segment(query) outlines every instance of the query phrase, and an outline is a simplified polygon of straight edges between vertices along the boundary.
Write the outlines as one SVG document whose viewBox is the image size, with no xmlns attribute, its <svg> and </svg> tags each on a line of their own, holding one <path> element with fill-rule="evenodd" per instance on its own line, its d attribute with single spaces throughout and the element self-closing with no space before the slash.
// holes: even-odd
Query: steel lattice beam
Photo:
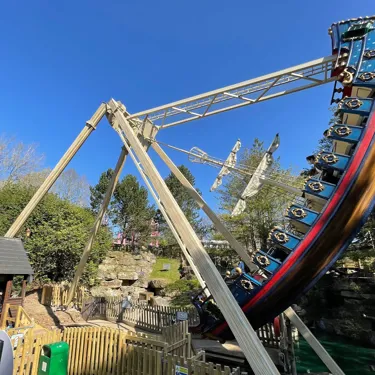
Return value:
<svg viewBox="0 0 375 375">
<path fill-rule="evenodd" d="M 283 70 L 209 92 L 148 110 L 136 113 L 129 116 L 133 123 L 143 124 L 147 121 L 151 121 L 159 130 L 206 117 L 233 109 L 261 102 L 270 99 L 335 81 L 338 77 L 331 77 L 331 72 L 337 55 L 333 55 L 312 61 Z"/>
</svg>

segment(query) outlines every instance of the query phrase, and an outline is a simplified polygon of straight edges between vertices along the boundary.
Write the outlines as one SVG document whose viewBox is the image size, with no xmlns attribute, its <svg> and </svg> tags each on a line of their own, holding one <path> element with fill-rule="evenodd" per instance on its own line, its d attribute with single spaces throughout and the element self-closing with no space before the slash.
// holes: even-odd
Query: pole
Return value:
<svg viewBox="0 0 375 375">
<path fill-rule="evenodd" d="M 83 251 L 80 261 L 78 265 L 72 282 L 69 291 L 67 300 L 66 305 L 67 307 L 72 301 L 79 281 L 83 273 L 84 269 L 89 257 L 95 238 L 100 227 L 106 211 L 110 202 L 111 198 L 113 194 L 125 163 L 126 157 L 128 153 L 126 149 L 123 147 L 119 157 L 113 174 L 108 187 L 107 188 L 104 198 L 91 231 L 90 236 L 86 245 Z"/>
<path fill-rule="evenodd" d="M 225 283 L 209 256 L 206 252 L 199 239 L 177 203 L 168 188 L 134 131 L 122 112 L 121 106 L 115 100 L 111 99 L 108 105 L 112 112 L 112 117 L 117 124 L 118 128 L 117 130 L 123 140 L 129 144 L 142 165 L 147 176 L 163 203 L 166 212 L 180 234 L 181 238 L 188 248 L 195 263 L 237 340 L 247 359 L 254 371 L 255 375 L 271 375 L 278 374 L 278 371 L 237 302 Z"/>
<path fill-rule="evenodd" d="M 200 207 L 215 225 L 216 229 L 220 231 L 232 247 L 243 260 L 250 269 L 251 272 L 254 272 L 258 270 L 258 268 L 252 261 L 250 256 L 242 246 L 232 235 L 212 209 L 208 205 L 196 190 L 173 162 L 168 156 L 162 148 L 154 141 L 151 146 L 154 150 L 166 164 L 172 172 L 180 182 L 187 190 L 191 197 L 197 202 Z"/>
<path fill-rule="evenodd" d="M 103 102 L 89 121 L 87 121 L 85 126 L 66 152 L 42 184 L 14 222 L 5 235 L 5 237 L 11 238 L 15 237 L 38 204 L 46 194 L 71 160 L 86 140 L 96 127 L 106 112 L 106 106 Z"/>
<path fill-rule="evenodd" d="M 181 239 L 177 231 L 169 217 L 166 212 L 162 203 L 158 197 L 156 192 L 154 190 L 142 168 L 132 150 L 128 145 L 124 138 L 124 143 L 127 150 L 134 163 L 149 190 L 155 201 L 157 205 L 164 217 L 170 229 L 181 249 L 188 262 L 199 282 L 207 297 L 211 294 L 206 289 L 206 285 L 204 281 L 192 259 L 185 245 Z"/>
<path fill-rule="evenodd" d="M 285 314 L 292 323 L 298 330 L 311 347 L 333 375 L 346 375 L 344 373 L 333 359 L 307 327 L 300 318 L 294 310 L 290 307 L 284 311 Z"/>
</svg>

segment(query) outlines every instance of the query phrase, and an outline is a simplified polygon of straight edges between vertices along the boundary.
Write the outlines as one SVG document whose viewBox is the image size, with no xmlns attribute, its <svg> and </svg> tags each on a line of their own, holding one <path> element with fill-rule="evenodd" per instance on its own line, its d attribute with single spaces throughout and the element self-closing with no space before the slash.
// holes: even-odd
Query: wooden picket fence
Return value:
<svg viewBox="0 0 375 375">
<path fill-rule="evenodd" d="M 41 303 L 44 305 L 54 307 L 65 306 L 67 302 L 68 292 L 71 285 L 60 285 L 56 284 L 54 285 L 47 285 L 43 286 L 42 294 L 41 299 Z M 77 308 L 82 308 L 85 295 L 85 291 L 84 287 L 79 287 L 76 291 L 72 302 Z"/>
<path fill-rule="evenodd" d="M 177 312 L 186 312 L 188 315 L 188 326 L 195 326 L 199 324 L 199 315 L 194 307 L 189 307 L 179 308 L 167 306 L 149 306 L 143 303 L 133 303 L 131 309 L 122 309 L 122 300 L 117 298 L 93 298 L 90 300 L 86 300 L 82 309 L 82 314 L 86 320 L 93 319 L 105 319 L 111 321 L 120 321 L 130 326 L 139 328 L 153 332 L 161 332 L 163 327 L 167 327 L 174 324 Z"/>
<path fill-rule="evenodd" d="M 68 375 L 118 375 L 122 374 L 131 375 L 175 375 L 175 365 L 180 365 L 189 368 L 189 374 L 220 375 L 240 375 L 239 369 L 232 370 L 228 367 L 223 367 L 209 363 L 205 363 L 204 353 L 200 352 L 197 356 L 192 357 L 190 336 L 187 332 L 187 323 L 184 322 L 168 328 L 161 336 L 143 335 L 102 327 L 68 328 L 62 331 L 56 330 L 37 335 L 30 329 L 22 339 L 14 334 L 20 331 L 9 331 L 14 348 L 15 369 L 12 375 L 36 375 L 43 345 L 60 341 L 66 341 L 69 345 Z"/>
<path fill-rule="evenodd" d="M 4 329 L 10 326 L 15 328 L 34 325 L 34 319 L 32 319 L 20 305 L 13 305 L 6 303 L 3 307 L 2 313 L 1 314 L 0 329 Z"/>
</svg>

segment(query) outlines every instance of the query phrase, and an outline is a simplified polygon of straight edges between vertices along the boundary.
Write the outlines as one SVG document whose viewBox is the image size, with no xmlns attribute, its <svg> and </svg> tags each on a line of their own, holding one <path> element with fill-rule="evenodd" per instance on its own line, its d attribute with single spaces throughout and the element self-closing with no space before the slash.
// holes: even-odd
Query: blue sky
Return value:
<svg viewBox="0 0 375 375">
<path fill-rule="evenodd" d="M 56 2 L 36 0 L 32 1 L 3 2 L 0 14 L 0 29 L 2 52 L 0 63 L 0 133 L 15 135 L 25 143 L 37 142 L 40 151 L 46 155 L 46 165 L 53 166 L 79 132 L 101 102 L 113 98 L 123 101 L 130 112 L 136 112 L 269 73 L 331 54 L 328 27 L 336 21 L 375 13 L 374 2 L 370 0 L 355 2 L 346 0 L 284 1 L 194 1 L 66 1 Z M 330 114 L 328 110 L 332 84 L 313 89 L 165 130 L 159 134 L 158 139 L 186 149 L 197 146 L 218 157 L 225 158 L 238 137 L 244 146 L 250 146 L 255 136 L 269 144 L 277 131 L 281 136 L 280 156 L 283 166 L 298 170 L 305 166 L 304 159 L 314 148 L 328 122 Z M 116 133 L 103 121 L 70 165 L 94 184 L 102 171 L 115 165 L 121 144 Z M 208 202 L 216 207 L 216 198 L 208 190 L 218 171 L 206 166 L 189 164 L 200 188 Z M 189 163 L 184 155 L 168 150 L 176 164 Z M 137 173 L 130 159 L 123 173 Z M 168 173 L 167 169 L 152 155 L 163 176 Z"/>
</svg>

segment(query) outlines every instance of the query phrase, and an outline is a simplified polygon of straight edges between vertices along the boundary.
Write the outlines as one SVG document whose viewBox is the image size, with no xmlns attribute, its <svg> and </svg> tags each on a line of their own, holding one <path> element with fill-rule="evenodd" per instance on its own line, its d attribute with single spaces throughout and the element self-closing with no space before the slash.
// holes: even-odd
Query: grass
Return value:
<svg viewBox="0 0 375 375">
<path fill-rule="evenodd" d="M 168 283 L 173 283 L 181 278 L 178 270 L 180 262 L 180 260 L 178 259 L 164 258 L 157 258 L 150 276 L 150 279 L 163 279 L 168 281 Z M 170 265 L 170 270 L 166 271 L 163 271 L 163 264 L 167 264 L 169 263 Z"/>
</svg>

